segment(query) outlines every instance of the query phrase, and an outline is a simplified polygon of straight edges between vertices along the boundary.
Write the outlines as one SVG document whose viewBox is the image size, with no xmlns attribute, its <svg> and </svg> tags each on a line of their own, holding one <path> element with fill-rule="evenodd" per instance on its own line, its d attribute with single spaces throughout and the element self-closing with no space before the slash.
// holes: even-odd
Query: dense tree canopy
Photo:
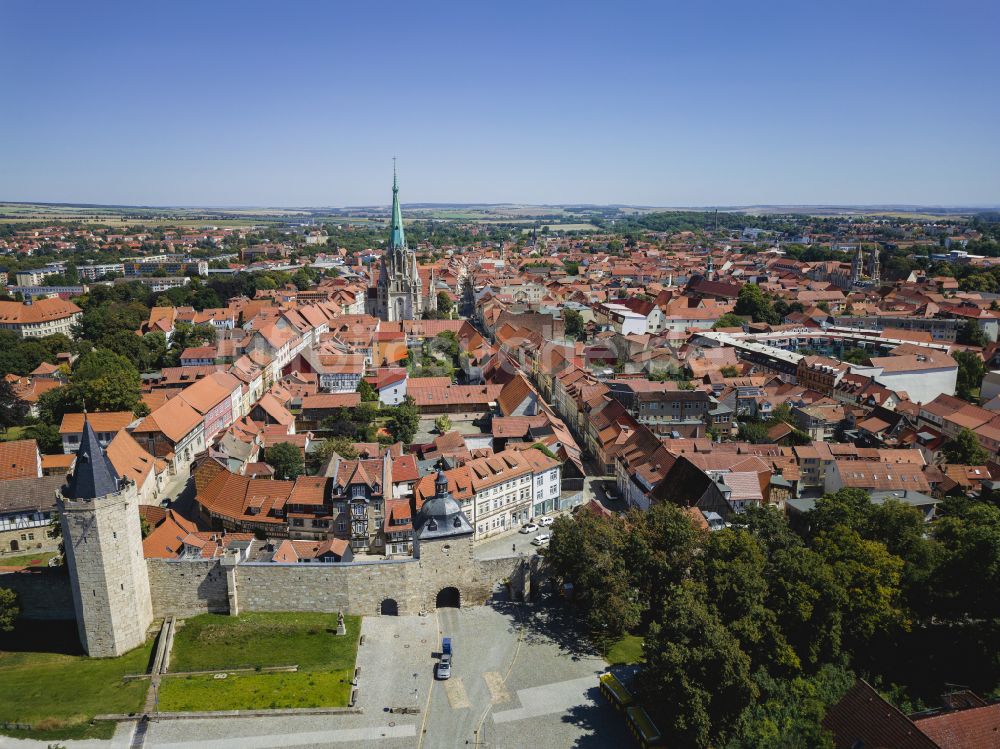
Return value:
<svg viewBox="0 0 1000 749">
<path fill-rule="evenodd" d="M 776 324 L 781 323 L 781 317 L 758 285 L 749 283 L 743 285 L 740 289 L 737 301 L 734 310 L 734 315 L 750 317 L 754 322 Z"/>
<path fill-rule="evenodd" d="M 304 473 L 304 461 L 301 450 L 293 444 L 286 442 L 281 442 L 267 448 L 265 452 L 265 461 L 275 470 L 275 478 L 281 480 L 293 480 Z"/>
<path fill-rule="evenodd" d="M 97 348 L 80 357 L 75 364 L 68 385 L 43 393 L 39 399 L 39 412 L 42 420 L 53 425 L 59 425 L 65 413 L 84 411 L 131 411 L 139 415 L 148 414 L 148 409 L 141 400 L 141 379 L 137 368 L 126 358 L 107 349 Z"/>
<path fill-rule="evenodd" d="M 955 439 L 946 443 L 942 450 L 945 461 L 952 464 L 981 466 L 985 464 L 989 457 L 988 453 L 981 445 L 975 433 L 964 426 Z"/>
<path fill-rule="evenodd" d="M 572 602 L 598 643 L 609 643 L 627 631 L 645 634 L 643 671 L 636 683 L 670 745 L 704 747 L 830 747 L 819 723 L 826 710 L 860 674 L 906 706 L 934 699 L 947 682 L 963 683 L 988 694 L 1000 683 L 1000 661 L 973 655 L 995 651 L 1000 644 L 1000 603 L 981 592 L 1000 585 L 1000 507 L 968 498 L 948 499 L 939 507 L 942 517 L 931 526 L 916 508 L 896 500 L 874 503 L 864 491 L 847 489 L 824 497 L 793 528 L 777 508 L 750 508 L 733 519 L 732 527 L 710 533 L 695 529 L 685 509 L 656 503 L 648 512 L 605 518 L 589 513 L 557 519 L 547 557 L 558 580 L 572 583 Z"/>
</svg>

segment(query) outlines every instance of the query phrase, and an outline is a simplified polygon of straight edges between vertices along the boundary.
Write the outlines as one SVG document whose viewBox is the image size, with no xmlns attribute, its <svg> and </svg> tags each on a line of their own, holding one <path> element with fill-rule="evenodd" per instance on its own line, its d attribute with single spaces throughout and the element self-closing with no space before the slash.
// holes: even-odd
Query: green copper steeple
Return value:
<svg viewBox="0 0 1000 749">
<path fill-rule="evenodd" d="M 394 158 L 394 169 L 393 190 L 392 209 L 391 226 L 389 248 L 401 248 L 405 247 L 405 237 L 400 205 L 398 195 L 398 188 L 395 164 Z"/>
</svg>

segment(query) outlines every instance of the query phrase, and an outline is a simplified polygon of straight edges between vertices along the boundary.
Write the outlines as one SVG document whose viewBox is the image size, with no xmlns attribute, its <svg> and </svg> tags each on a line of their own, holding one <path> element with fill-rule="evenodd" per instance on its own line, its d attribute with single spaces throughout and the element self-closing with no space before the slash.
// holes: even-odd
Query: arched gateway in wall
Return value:
<svg viewBox="0 0 1000 749">
<path fill-rule="evenodd" d="M 380 615 L 397 616 L 399 613 L 397 600 L 390 598 L 385 598 L 380 605 Z"/>
<path fill-rule="evenodd" d="M 450 607 L 459 608 L 461 605 L 461 600 L 460 591 L 455 587 L 446 587 L 438 592 L 436 599 L 436 608 Z"/>
</svg>

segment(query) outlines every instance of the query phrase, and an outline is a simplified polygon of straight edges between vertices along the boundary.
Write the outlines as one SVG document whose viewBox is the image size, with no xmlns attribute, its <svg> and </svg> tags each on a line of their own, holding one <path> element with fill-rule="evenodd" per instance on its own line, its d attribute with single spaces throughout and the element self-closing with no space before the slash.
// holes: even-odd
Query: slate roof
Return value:
<svg viewBox="0 0 1000 749">
<path fill-rule="evenodd" d="M 87 420 L 84 425 L 83 434 L 77 454 L 76 464 L 63 489 L 64 497 L 80 500 L 92 499 L 114 493 L 120 490 L 121 478 L 101 447 L 95 431 Z"/>
</svg>

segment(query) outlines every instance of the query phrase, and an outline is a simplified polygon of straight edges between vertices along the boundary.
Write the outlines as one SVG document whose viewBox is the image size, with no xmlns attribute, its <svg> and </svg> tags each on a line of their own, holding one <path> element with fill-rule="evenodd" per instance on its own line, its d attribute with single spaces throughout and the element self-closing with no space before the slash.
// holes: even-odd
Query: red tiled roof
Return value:
<svg viewBox="0 0 1000 749">
<path fill-rule="evenodd" d="M 0 442 L 0 480 L 6 480 L 35 477 L 40 475 L 38 466 L 39 456 L 37 442 L 33 439 L 4 442 Z"/>
</svg>

